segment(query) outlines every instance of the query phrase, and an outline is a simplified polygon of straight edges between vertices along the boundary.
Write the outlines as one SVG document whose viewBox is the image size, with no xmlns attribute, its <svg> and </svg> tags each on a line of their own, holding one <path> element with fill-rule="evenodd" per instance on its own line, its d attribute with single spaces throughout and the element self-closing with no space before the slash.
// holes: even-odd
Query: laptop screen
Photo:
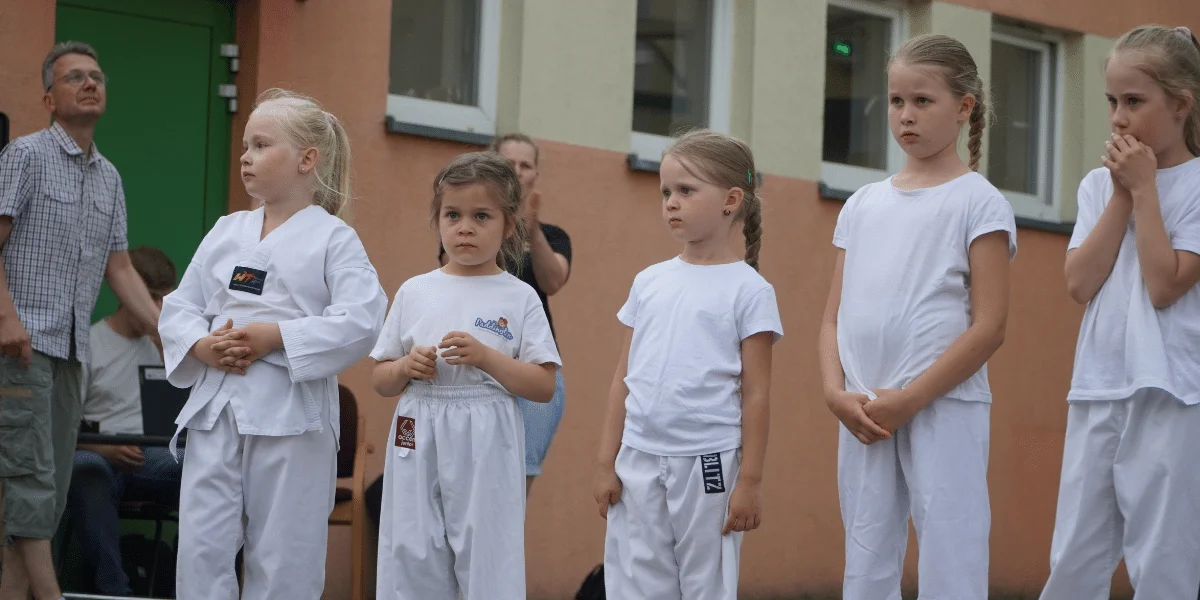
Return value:
<svg viewBox="0 0 1200 600">
<path fill-rule="evenodd" d="M 152 365 L 143 365 L 138 368 L 141 397 L 144 434 L 150 436 L 173 436 L 176 430 L 175 421 L 186 402 L 191 388 L 177 388 L 167 380 L 165 367 Z"/>
</svg>

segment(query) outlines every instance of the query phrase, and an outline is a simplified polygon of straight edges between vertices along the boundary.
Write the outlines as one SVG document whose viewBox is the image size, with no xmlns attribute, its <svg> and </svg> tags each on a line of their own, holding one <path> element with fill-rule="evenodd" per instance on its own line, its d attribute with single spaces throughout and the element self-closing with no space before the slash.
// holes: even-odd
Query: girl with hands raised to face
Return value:
<svg viewBox="0 0 1200 600">
<path fill-rule="evenodd" d="M 520 257 L 526 240 L 520 181 L 506 158 L 494 152 L 464 154 L 450 162 L 434 180 L 431 216 L 449 260 L 442 268 L 409 279 L 398 289 L 372 357 L 377 361 L 372 378 L 376 392 L 387 397 L 399 396 L 386 459 L 379 542 L 377 592 L 381 600 L 470 600 L 525 597 L 525 458 L 523 421 L 516 397 L 547 403 L 554 396 L 556 372 L 561 363 L 541 301 L 533 289 L 503 268 Z"/>
<path fill-rule="evenodd" d="M 1100 158 L 1103 166 L 1086 175 L 1079 186 L 1077 220 L 1063 267 L 1070 297 L 1086 306 L 1076 347 L 1055 525 L 1050 554 L 1051 573 L 1041 596 L 1042 600 L 1106 599 L 1117 560 L 1123 556 L 1137 598 L 1191 598 L 1200 586 L 1200 523 L 1194 509 L 1200 474 L 1194 463 L 1200 447 L 1200 303 L 1200 61 L 1200 44 L 1188 29 L 1142 25 L 1118 39 L 1107 60 L 1105 74 L 1111 133 Z"/>
</svg>

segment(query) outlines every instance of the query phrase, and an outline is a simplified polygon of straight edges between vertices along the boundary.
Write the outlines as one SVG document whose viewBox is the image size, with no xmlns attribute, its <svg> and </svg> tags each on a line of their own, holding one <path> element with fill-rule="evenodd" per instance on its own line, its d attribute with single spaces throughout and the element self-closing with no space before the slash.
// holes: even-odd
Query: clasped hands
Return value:
<svg viewBox="0 0 1200 600">
<path fill-rule="evenodd" d="M 871 399 L 868 395 L 843 391 L 836 392 L 827 397 L 827 405 L 831 411 L 861 443 L 868 445 L 886 439 L 890 439 L 895 431 L 913 418 L 920 408 L 918 400 L 907 390 L 899 389 L 880 389 L 874 391 L 876 398 Z"/>
<path fill-rule="evenodd" d="M 420 380 L 433 380 L 437 373 L 438 350 L 443 350 L 440 356 L 450 365 L 467 365 L 476 367 L 486 371 L 490 360 L 497 352 L 470 334 L 459 331 L 451 331 L 443 337 L 442 341 L 436 346 L 415 346 L 407 355 L 396 361 L 396 369 L 404 378 Z"/>
<path fill-rule="evenodd" d="M 228 373 L 242 375 L 253 362 L 274 351 L 283 347 L 282 335 L 277 323 L 261 322 L 252 323 L 240 328 L 234 328 L 232 319 L 197 342 L 192 349 L 192 355 L 205 364 Z"/>
</svg>

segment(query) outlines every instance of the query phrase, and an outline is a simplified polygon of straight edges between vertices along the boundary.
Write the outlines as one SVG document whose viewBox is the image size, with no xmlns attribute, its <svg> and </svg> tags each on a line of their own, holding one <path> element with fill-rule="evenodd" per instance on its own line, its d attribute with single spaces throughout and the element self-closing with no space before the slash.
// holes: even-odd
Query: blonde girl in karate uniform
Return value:
<svg viewBox="0 0 1200 600">
<path fill-rule="evenodd" d="M 258 202 L 257 208 L 222 217 L 202 241 L 175 292 L 165 297 L 159 326 L 169 382 L 193 390 L 176 423 L 187 432 L 187 451 L 182 472 L 177 590 L 179 598 L 225 600 L 239 597 L 234 561 L 239 550 L 244 548 L 245 576 L 242 599 L 319 599 L 323 590 L 328 516 L 333 507 L 340 418 L 337 374 L 367 355 L 381 330 L 387 300 L 357 233 L 338 216 L 349 202 L 350 145 L 340 121 L 309 97 L 274 89 L 264 94 L 246 122 L 240 171 L 247 193 Z"/>
</svg>

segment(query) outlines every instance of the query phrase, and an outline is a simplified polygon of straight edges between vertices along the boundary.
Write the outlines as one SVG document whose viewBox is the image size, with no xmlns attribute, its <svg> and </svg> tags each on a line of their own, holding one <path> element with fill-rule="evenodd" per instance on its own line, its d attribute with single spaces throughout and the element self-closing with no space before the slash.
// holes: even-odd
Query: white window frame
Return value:
<svg viewBox="0 0 1200 600">
<path fill-rule="evenodd" d="M 1049 119 L 1042 119 L 1038 129 L 1038 150 L 1040 158 L 1036 178 L 1036 193 L 1031 194 L 1002 189 L 997 186 L 1010 203 L 1016 216 L 1041 221 L 1064 222 L 1061 212 L 1062 157 L 1062 117 L 1065 80 L 1065 55 L 1063 41 L 1060 37 L 1046 33 L 1018 32 L 1011 28 L 998 26 L 993 29 L 991 40 L 1025 49 L 1041 52 L 1041 80 L 1038 93 L 1042 115 L 1050 115 Z M 1048 96 L 1051 90 L 1053 94 L 1053 100 Z"/>
<path fill-rule="evenodd" d="M 396 121 L 436 128 L 489 135 L 495 135 L 498 98 L 498 85 L 500 41 L 501 0 L 480 0 L 479 60 L 477 76 L 478 105 L 464 105 L 389 93 L 387 97 L 386 115 Z M 389 56 L 389 60 L 397 60 L 397 57 Z"/>
<path fill-rule="evenodd" d="M 720 133 L 730 133 L 731 122 L 734 0 L 713 0 L 713 9 L 710 47 L 708 121 L 707 128 Z M 673 138 L 667 136 L 631 131 L 630 151 L 642 160 L 656 163 L 661 161 L 663 153 Z"/>
<path fill-rule="evenodd" d="M 825 161 L 821 162 L 821 180 L 830 189 L 853 192 L 868 184 L 880 181 L 901 170 L 906 162 L 903 150 L 892 136 L 887 119 L 885 120 L 887 146 L 886 153 L 887 170 L 883 170 Z M 907 12 L 903 5 L 893 1 L 851 0 L 828 0 L 828 5 L 842 9 L 885 18 L 891 20 L 891 43 L 888 51 L 894 53 L 906 39 L 909 25 Z M 886 93 L 878 100 L 883 106 L 883 110 L 888 110 Z M 827 38 L 822 48 L 827 50 L 828 40 Z M 824 149 L 824 142 L 822 138 L 822 154 Z"/>
</svg>

